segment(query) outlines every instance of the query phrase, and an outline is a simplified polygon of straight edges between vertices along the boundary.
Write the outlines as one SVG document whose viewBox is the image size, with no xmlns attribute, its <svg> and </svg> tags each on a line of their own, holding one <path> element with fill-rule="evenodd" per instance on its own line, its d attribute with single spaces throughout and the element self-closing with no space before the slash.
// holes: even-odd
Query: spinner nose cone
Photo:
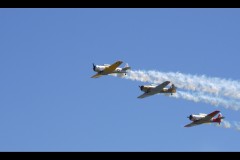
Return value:
<svg viewBox="0 0 240 160">
<path fill-rule="evenodd" d="M 143 85 L 138 87 L 140 88 L 141 92 L 142 91 L 144 87 Z"/>
</svg>

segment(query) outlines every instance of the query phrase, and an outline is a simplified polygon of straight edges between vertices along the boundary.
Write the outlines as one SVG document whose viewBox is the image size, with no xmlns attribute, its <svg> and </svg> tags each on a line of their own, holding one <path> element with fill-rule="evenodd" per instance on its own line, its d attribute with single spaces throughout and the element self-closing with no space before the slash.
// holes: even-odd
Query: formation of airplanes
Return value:
<svg viewBox="0 0 240 160">
<path fill-rule="evenodd" d="M 93 62 L 93 71 L 97 72 L 96 74 L 91 77 L 92 78 L 98 78 L 104 75 L 118 74 L 122 74 L 126 75 L 129 69 L 130 71 L 131 67 L 126 64 L 124 68 L 118 67 L 124 62 L 119 60 L 112 64 L 96 65 Z M 138 98 L 142 98 L 140 99 L 161 93 L 174 95 L 172 94 L 175 93 L 176 93 L 177 88 L 173 83 L 169 88 L 165 88 L 167 85 L 171 83 L 170 81 L 166 81 L 158 85 L 153 84 L 149 85 L 145 85 L 139 86 L 140 90 L 144 92 L 143 94 L 137 97 Z M 190 121 L 194 121 L 184 126 L 185 127 L 190 127 L 202 124 L 209 123 L 219 123 L 219 125 L 224 118 L 220 112 L 220 111 L 217 110 L 209 114 L 199 113 L 201 114 L 195 114 L 197 115 L 192 114 L 188 117 Z M 217 115 L 217 114 L 219 115 L 215 118 L 213 117 Z"/>
</svg>

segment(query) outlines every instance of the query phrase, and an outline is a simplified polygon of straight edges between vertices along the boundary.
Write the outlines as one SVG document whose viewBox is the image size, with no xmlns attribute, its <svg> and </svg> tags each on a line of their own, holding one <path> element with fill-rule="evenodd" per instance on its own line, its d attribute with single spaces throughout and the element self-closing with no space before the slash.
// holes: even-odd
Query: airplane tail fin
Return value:
<svg viewBox="0 0 240 160">
<path fill-rule="evenodd" d="M 223 117 L 221 113 L 219 113 L 217 119 L 217 121 L 219 124 L 220 125 L 222 119 L 226 118 L 224 117 Z"/>
<path fill-rule="evenodd" d="M 173 83 L 170 88 L 167 90 L 171 92 L 171 96 L 173 93 L 176 93 L 176 90 L 177 88 Z"/>
<path fill-rule="evenodd" d="M 177 88 L 173 83 L 171 86 L 172 89 L 176 90 Z"/>
<path fill-rule="evenodd" d="M 122 70 L 124 70 L 125 71 L 131 69 L 131 66 L 130 68 L 127 62 L 125 66 Z"/>
</svg>

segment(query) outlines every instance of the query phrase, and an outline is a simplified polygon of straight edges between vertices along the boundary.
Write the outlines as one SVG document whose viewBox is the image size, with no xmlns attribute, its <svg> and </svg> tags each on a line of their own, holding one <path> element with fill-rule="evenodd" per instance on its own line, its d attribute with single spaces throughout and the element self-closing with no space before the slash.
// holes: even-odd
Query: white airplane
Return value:
<svg viewBox="0 0 240 160">
<path fill-rule="evenodd" d="M 110 64 L 98 65 L 93 64 L 93 70 L 98 73 L 94 75 L 90 78 L 97 78 L 103 75 L 106 75 L 114 73 L 123 74 L 125 74 L 126 76 L 127 70 L 131 69 L 132 68 L 128 66 L 128 64 L 126 64 L 126 66 L 123 68 L 117 67 L 120 66 L 123 62 L 121 61 L 117 61 L 111 65 Z"/>
<path fill-rule="evenodd" d="M 189 118 L 192 122 L 193 120 L 193 122 L 184 126 L 185 127 L 190 127 L 206 123 L 218 123 L 220 124 L 222 119 L 226 118 L 224 117 L 223 117 L 221 113 L 218 112 L 221 112 L 217 110 L 209 114 L 205 114 L 201 113 L 197 115 L 193 115 L 192 113 L 189 117 L 186 118 Z M 212 118 L 216 115 L 218 114 L 218 117 L 216 118 Z"/>
<path fill-rule="evenodd" d="M 166 81 L 161 84 L 159 85 L 145 85 L 139 86 L 141 91 L 142 91 L 145 93 L 136 98 L 144 98 L 155 94 L 162 93 L 171 93 L 171 95 L 174 93 L 176 93 L 176 88 L 173 83 L 172 86 L 169 88 L 163 88 L 166 87 L 170 82 L 171 81 Z"/>
</svg>

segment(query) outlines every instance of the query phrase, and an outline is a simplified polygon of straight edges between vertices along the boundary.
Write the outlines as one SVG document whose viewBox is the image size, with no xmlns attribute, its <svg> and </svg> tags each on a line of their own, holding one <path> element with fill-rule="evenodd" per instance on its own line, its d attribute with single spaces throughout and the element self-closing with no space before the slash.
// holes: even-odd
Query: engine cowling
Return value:
<svg viewBox="0 0 240 160">
<path fill-rule="evenodd" d="M 188 117 L 186 118 L 188 118 L 192 121 L 200 120 L 201 119 L 205 117 L 207 115 L 203 114 L 195 115 L 192 114 Z"/>
</svg>

